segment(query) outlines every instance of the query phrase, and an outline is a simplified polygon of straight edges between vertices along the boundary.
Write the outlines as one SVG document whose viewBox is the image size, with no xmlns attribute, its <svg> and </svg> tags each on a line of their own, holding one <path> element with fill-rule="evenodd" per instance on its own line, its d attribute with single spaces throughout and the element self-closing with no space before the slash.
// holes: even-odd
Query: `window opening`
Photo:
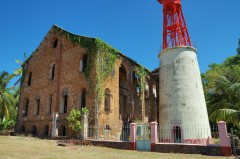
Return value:
<svg viewBox="0 0 240 159">
<path fill-rule="evenodd" d="M 81 111 L 83 107 L 84 109 L 86 106 L 86 89 L 84 88 L 82 92 L 81 103 Z"/>
<path fill-rule="evenodd" d="M 40 109 L 40 98 L 38 98 L 36 99 L 37 105 L 37 113 L 35 114 L 39 115 Z"/>
<path fill-rule="evenodd" d="M 54 42 L 53 47 L 54 48 L 56 48 L 58 44 L 58 40 L 57 38 Z"/>
<path fill-rule="evenodd" d="M 32 73 L 33 72 L 30 72 L 28 78 L 27 86 L 30 86 L 31 85 Z"/>
<path fill-rule="evenodd" d="M 64 95 L 64 113 L 67 113 L 67 107 L 68 99 L 68 95 Z"/>
<path fill-rule="evenodd" d="M 105 95 L 104 100 L 105 98 L 104 104 L 104 108 L 105 112 L 109 112 L 110 110 L 110 103 L 111 93 L 109 89 L 107 88 L 105 91 Z"/>
</svg>

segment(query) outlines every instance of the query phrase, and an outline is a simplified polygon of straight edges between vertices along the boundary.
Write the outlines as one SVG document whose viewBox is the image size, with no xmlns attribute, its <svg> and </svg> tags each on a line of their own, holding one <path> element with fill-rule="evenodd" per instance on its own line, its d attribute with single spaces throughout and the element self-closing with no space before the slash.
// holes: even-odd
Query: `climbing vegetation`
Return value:
<svg viewBox="0 0 240 159">
<path fill-rule="evenodd" d="M 86 67 L 84 71 L 85 76 L 91 84 L 91 85 L 95 87 L 95 91 L 97 95 L 97 99 L 98 103 L 101 103 L 104 93 L 103 86 L 103 82 L 106 78 L 110 77 L 111 74 L 114 73 L 114 68 L 116 61 L 116 60 L 119 56 L 120 52 L 101 40 L 97 38 L 92 38 L 80 36 L 77 36 L 73 34 L 63 30 L 61 28 L 55 27 L 56 31 L 61 35 L 65 35 L 68 39 L 70 39 L 72 43 L 76 44 L 80 44 L 81 46 L 82 47 L 86 49 L 88 57 L 88 59 Z M 92 81 L 90 77 L 90 72 L 94 67 L 96 71 L 96 76 L 97 81 L 95 82 L 97 83 L 95 86 L 91 83 Z"/>
<path fill-rule="evenodd" d="M 146 81 L 146 77 L 147 73 L 144 67 L 140 65 L 139 66 L 135 66 L 134 70 L 138 77 L 137 79 L 138 81 L 140 91 L 141 97 L 142 98 L 144 97 L 143 94 L 145 90 Z"/>
</svg>

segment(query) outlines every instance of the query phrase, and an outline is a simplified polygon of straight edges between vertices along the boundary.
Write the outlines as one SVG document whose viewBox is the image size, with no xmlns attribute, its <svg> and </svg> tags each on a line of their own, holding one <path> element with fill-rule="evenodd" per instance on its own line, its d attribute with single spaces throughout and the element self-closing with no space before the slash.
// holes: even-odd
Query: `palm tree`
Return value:
<svg viewBox="0 0 240 159">
<path fill-rule="evenodd" d="M 210 115 L 210 117 L 209 117 L 211 121 L 218 121 L 223 120 L 233 124 L 234 125 L 238 127 L 240 127 L 240 66 L 234 66 L 230 67 L 225 76 L 219 76 L 216 83 L 216 89 L 212 92 L 210 96 L 211 100 L 208 101 L 208 108 Z"/>
<path fill-rule="evenodd" d="M 10 116 L 9 113 L 9 107 L 10 109 L 13 105 L 13 103 L 14 99 L 11 91 L 14 89 L 11 87 L 7 87 L 7 86 L 12 78 L 14 77 L 14 75 L 10 75 L 6 72 L 4 71 L 0 73 L 0 118 L 1 120 L 5 119 L 8 120 Z"/>
<path fill-rule="evenodd" d="M 22 65 L 23 63 L 19 60 L 14 61 L 20 66 L 18 68 L 14 70 L 14 74 L 13 72 L 14 77 L 18 77 L 18 78 L 15 83 L 14 86 L 17 86 L 21 83 L 22 79 L 23 70 L 22 69 Z"/>
</svg>

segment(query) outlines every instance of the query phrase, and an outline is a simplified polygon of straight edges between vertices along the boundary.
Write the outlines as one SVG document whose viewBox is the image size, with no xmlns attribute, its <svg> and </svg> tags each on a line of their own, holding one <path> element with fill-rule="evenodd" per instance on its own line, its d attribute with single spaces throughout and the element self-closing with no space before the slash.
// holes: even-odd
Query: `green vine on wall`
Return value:
<svg viewBox="0 0 240 159">
<path fill-rule="evenodd" d="M 111 74 L 114 69 L 116 61 L 120 52 L 101 40 L 97 38 L 82 37 L 82 36 L 75 35 L 64 30 L 56 26 L 55 25 L 56 33 L 57 31 L 60 35 L 64 35 L 69 39 L 70 39 L 72 43 L 81 45 L 81 47 L 85 48 L 87 52 L 88 58 L 87 64 L 84 70 L 85 77 L 91 82 L 92 81 L 90 77 L 90 72 L 92 68 L 96 67 L 96 71 L 97 75 L 96 80 L 97 78 L 97 83 L 95 87 L 95 91 L 97 95 L 97 100 L 99 104 L 100 104 L 103 98 L 104 93 L 103 86 L 103 82 L 104 82 L 106 78 L 110 77 Z"/>
<path fill-rule="evenodd" d="M 139 84 L 140 94 L 142 95 L 145 89 L 146 81 L 146 77 L 147 73 L 144 67 L 140 65 L 139 66 L 135 66 L 134 70 L 138 77 L 138 79 L 137 79 Z M 140 97 L 143 98 L 143 97 L 144 96 Z"/>
<path fill-rule="evenodd" d="M 87 65 L 85 69 L 84 70 L 85 77 L 89 80 L 90 80 L 90 71 L 94 63 L 95 59 L 96 52 L 97 50 L 96 45 L 95 38 L 91 38 L 87 37 L 79 36 L 76 35 L 66 31 L 56 26 L 55 25 L 55 30 L 60 36 L 65 35 L 67 39 L 69 39 L 72 43 L 76 45 L 76 44 L 80 44 L 81 46 L 82 47 L 86 49 L 88 57 Z"/>
<path fill-rule="evenodd" d="M 96 67 L 97 75 L 97 84 L 96 88 L 97 96 L 98 103 L 100 104 L 103 98 L 104 94 L 103 85 L 104 80 L 109 77 L 114 69 L 116 61 L 116 60 L 118 57 L 118 55 L 119 51 L 113 48 L 112 47 L 101 40 L 97 38 L 96 41 L 96 45 L 99 52 L 97 53 L 99 54 L 97 63 Z"/>
</svg>

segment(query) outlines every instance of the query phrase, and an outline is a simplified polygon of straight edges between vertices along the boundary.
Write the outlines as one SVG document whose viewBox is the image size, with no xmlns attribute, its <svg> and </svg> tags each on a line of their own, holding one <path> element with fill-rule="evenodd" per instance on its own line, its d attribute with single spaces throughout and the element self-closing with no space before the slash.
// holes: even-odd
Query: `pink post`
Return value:
<svg viewBox="0 0 240 159">
<path fill-rule="evenodd" d="M 152 122 L 150 123 L 151 131 L 151 151 L 154 152 L 155 150 L 155 145 L 157 142 L 157 127 L 158 123 L 154 122 Z"/>
<path fill-rule="evenodd" d="M 227 135 L 227 131 L 226 122 L 222 121 L 220 121 L 216 124 L 218 124 L 219 137 L 220 141 L 221 151 L 222 155 L 227 156 L 231 156 L 232 154 L 231 148 L 230 141 Z"/>
<path fill-rule="evenodd" d="M 130 150 L 136 150 L 136 123 L 131 123 L 130 126 Z"/>
</svg>

